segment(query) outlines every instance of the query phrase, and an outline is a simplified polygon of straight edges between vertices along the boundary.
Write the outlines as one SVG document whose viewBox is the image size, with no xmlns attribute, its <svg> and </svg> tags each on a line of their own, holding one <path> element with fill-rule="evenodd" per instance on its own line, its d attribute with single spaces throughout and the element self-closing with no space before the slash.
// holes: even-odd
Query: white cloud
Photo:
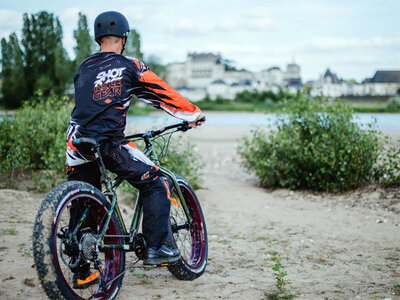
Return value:
<svg viewBox="0 0 400 300">
<path fill-rule="evenodd" d="M 63 26 L 66 26 L 71 27 L 76 26 L 78 19 L 78 15 L 81 10 L 78 8 L 66 8 L 59 17 L 63 24 Z"/>
<path fill-rule="evenodd" d="M 215 24 L 213 24 L 211 30 L 216 30 L 222 32 L 230 32 L 247 31 L 256 32 L 271 31 L 276 29 L 276 25 L 272 18 L 264 17 L 249 15 L 250 16 L 231 17 L 227 17 L 223 19 Z"/>
<path fill-rule="evenodd" d="M 381 47 L 390 46 L 400 46 L 400 37 L 388 37 L 390 38 L 384 37 L 375 37 L 371 39 L 371 42 L 373 46 Z"/>
<path fill-rule="evenodd" d="M 166 28 L 167 33 L 172 34 L 176 34 L 190 36 L 219 36 L 222 38 L 221 34 L 230 34 L 228 33 L 238 34 L 250 32 L 258 32 L 275 31 L 277 28 L 276 22 L 271 18 L 251 15 L 239 16 L 219 17 L 213 20 L 195 20 L 186 17 L 176 20 Z"/>
<path fill-rule="evenodd" d="M 97 0 L 95 7 L 86 1 L 73 4 L 69 8 L 57 2 L 47 1 L 32 2 L 24 8 L 18 1 L 10 2 L 9 9 L 0 9 L 0 37 L 7 37 L 12 32 L 21 33 L 23 12 L 33 13 L 40 8 L 49 7 L 62 22 L 64 35 L 64 46 L 72 56 L 75 43 L 73 32 L 77 25 L 78 13 L 81 9 L 88 18 L 88 22 L 92 35 L 94 18 L 100 13 L 109 10 L 118 10 L 126 16 L 131 26 L 139 31 L 141 35 L 142 49 L 146 55 L 155 54 L 161 57 L 164 63 L 175 61 L 184 61 L 188 51 L 220 52 L 225 58 L 234 60 L 238 67 L 242 66 L 255 71 L 275 65 L 285 68 L 286 64 L 294 59 L 301 65 L 303 74 L 314 78 L 329 66 L 344 77 L 353 72 L 353 77 L 364 76 L 366 68 L 372 69 L 392 64 L 395 69 L 400 68 L 400 23 L 396 22 L 399 0 L 391 0 L 383 6 L 375 0 L 367 3 L 341 0 L 333 1 L 307 0 L 290 0 L 276 1 L 254 0 L 247 1 L 239 0 L 222 1 L 200 0 L 191 0 L 160 1 L 155 0 L 135 1 L 124 0 L 115 7 L 115 2 Z"/>
<path fill-rule="evenodd" d="M 203 36 L 209 34 L 212 29 L 212 25 L 208 23 L 205 23 L 193 22 L 193 20 L 188 18 L 182 18 L 177 20 L 173 23 L 173 24 L 166 27 L 165 30 L 168 33 L 174 35 L 197 36 Z"/>
<path fill-rule="evenodd" d="M 212 43 L 208 43 L 210 44 L 206 44 L 202 47 L 205 49 L 209 49 L 209 51 L 214 51 L 221 52 L 226 56 L 230 54 L 234 54 L 241 55 L 245 54 L 248 55 L 252 55 L 261 54 L 265 52 L 265 48 L 260 45 L 252 44 L 246 44 L 242 45 L 234 44 Z"/>
<path fill-rule="evenodd" d="M 129 23 L 132 28 L 136 28 L 136 24 L 141 23 L 146 20 L 148 19 L 148 17 L 149 9 L 143 8 L 145 7 L 135 6 L 127 6 L 129 7 L 125 7 L 120 10 L 128 20 Z"/>
<path fill-rule="evenodd" d="M 75 45 L 75 41 L 73 35 L 73 31 L 76 29 L 78 20 L 78 15 L 81 9 L 73 7 L 71 8 L 64 9 L 59 18 L 63 28 L 63 45 L 64 47 L 67 51 L 70 57 L 72 58 L 74 57 L 73 48 Z"/>
<path fill-rule="evenodd" d="M 312 38 L 307 41 L 303 41 L 299 43 L 297 48 L 302 51 L 327 51 L 344 50 L 348 50 L 358 48 L 379 47 L 396 46 L 400 46 L 400 37 L 382 37 L 360 38 L 348 38 L 326 37 L 318 37 L 316 38 Z"/>
<path fill-rule="evenodd" d="M 22 26 L 22 13 L 12 10 L 4 9 L 0 9 L 0 20 L 1 36 L 4 37 L 8 37 L 8 36 L 11 32 L 15 32 L 18 34 L 20 33 Z"/>
<path fill-rule="evenodd" d="M 277 22 L 273 19 L 264 15 L 260 15 L 255 14 L 251 15 L 246 15 L 242 17 L 242 21 L 241 19 L 238 24 L 242 30 L 258 31 L 276 31 L 278 28 Z"/>
</svg>

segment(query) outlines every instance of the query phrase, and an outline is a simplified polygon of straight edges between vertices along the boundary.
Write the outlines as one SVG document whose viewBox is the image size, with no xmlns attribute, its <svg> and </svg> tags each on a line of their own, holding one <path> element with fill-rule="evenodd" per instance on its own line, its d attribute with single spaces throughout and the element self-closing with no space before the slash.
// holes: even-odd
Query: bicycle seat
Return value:
<svg viewBox="0 0 400 300">
<path fill-rule="evenodd" d="M 73 146 L 78 147 L 83 144 L 89 144 L 93 146 L 97 146 L 98 144 L 96 140 L 92 138 L 89 138 L 84 137 L 80 138 L 72 140 L 72 142 Z"/>
<path fill-rule="evenodd" d="M 99 147 L 98 143 L 95 139 L 86 137 L 82 137 L 77 139 L 72 140 L 72 145 L 78 149 L 80 153 L 90 160 L 94 160 L 95 158 L 94 154 L 95 150 L 95 148 Z"/>
</svg>

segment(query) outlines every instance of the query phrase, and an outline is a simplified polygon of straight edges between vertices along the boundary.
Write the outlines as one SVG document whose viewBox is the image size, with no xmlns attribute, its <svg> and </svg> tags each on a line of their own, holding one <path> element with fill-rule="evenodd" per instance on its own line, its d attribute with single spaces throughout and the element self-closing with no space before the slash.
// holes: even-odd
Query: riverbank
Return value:
<svg viewBox="0 0 400 300">
<path fill-rule="evenodd" d="M 220 127 L 242 127 L 248 131 L 257 127 L 267 128 L 269 126 L 274 127 L 276 120 L 279 115 L 275 113 L 268 114 L 264 113 L 232 112 L 205 112 L 206 118 L 206 123 L 207 127 L 211 126 Z M 389 113 L 385 114 L 377 113 L 362 113 L 358 114 L 354 114 L 354 122 L 365 127 L 366 125 L 374 123 L 376 120 L 375 128 L 379 130 L 400 130 L 400 113 Z M 152 114 L 144 115 L 127 115 L 127 121 L 128 125 L 135 126 L 142 125 L 144 129 L 143 130 L 160 126 L 169 125 L 181 121 L 163 112 L 153 112 Z"/>
<path fill-rule="evenodd" d="M 244 299 L 265 299 L 267 294 L 274 293 L 276 280 L 273 275 L 271 257 L 276 251 L 282 255 L 282 262 L 288 274 L 285 278 L 292 283 L 287 286 L 287 291 L 298 299 L 376 299 L 383 298 L 400 299 L 400 200 L 399 189 L 386 190 L 373 186 L 341 194 L 315 193 L 307 191 L 292 192 L 284 189 L 266 190 L 258 186 L 256 178 L 241 168 L 236 150 L 241 138 L 249 134 L 250 127 L 224 126 L 212 126 L 207 124 L 184 134 L 200 151 L 206 164 L 204 170 L 205 180 L 202 188 L 197 191 L 206 220 L 209 238 L 209 260 L 207 268 L 203 276 L 191 282 L 178 281 L 165 269 L 151 269 L 140 267 L 126 274 L 118 299 Z M 31 247 L 32 228 L 36 212 L 44 195 L 12 190 L 0 190 L 0 202 L 2 209 L 0 216 L 0 299 L 47 299 L 39 284 L 33 263 Z M 384 131 L 396 140 L 400 137 L 400 131 Z M 128 218 L 131 208 L 122 204 L 123 217 Z M 146 130 L 149 126 L 143 125 L 130 131 Z M 128 264 L 133 261 L 133 254 L 127 254 Z"/>
<path fill-rule="evenodd" d="M 274 113 L 282 112 L 285 106 L 284 102 L 280 100 L 273 101 L 269 99 L 265 101 L 255 101 L 251 98 L 247 101 L 239 101 L 219 98 L 215 100 L 201 100 L 194 103 L 204 111 L 209 112 L 223 112 Z M 367 96 L 365 97 L 347 97 L 342 100 L 351 107 L 355 113 L 400 113 L 399 100 L 399 96 L 395 97 L 384 96 L 378 97 Z M 153 108 L 138 100 L 132 105 L 129 111 L 129 114 L 134 115 L 141 115 L 153 113 Z M 397 99 L 396 101 L 392 99 Z"/>
</svg>

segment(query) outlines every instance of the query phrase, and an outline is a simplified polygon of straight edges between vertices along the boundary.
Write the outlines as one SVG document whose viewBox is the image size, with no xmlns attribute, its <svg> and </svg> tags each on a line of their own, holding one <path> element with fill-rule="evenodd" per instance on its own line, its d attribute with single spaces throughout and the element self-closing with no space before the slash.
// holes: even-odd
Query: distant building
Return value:
<svg viewBox="0 0 400 300">
<path fill-rule="evenodd" d="M 400 83 L 400 71 L 377 71 L 374 76 L 371 80 L 371 83 Z"/>
<path fill-rule="evenodd" d="M 167 82 L 188 98 L 194 101 L 202 99 L 206 96 L 206 88 L 214 81 L 222 78 L 225 71 L 225 67 L 222 60 L 221 55 L 210 53 L 197 53 L 189 53 L 185 62 L 183 63 L 174 63 L 168 64 L 166 68 L 167 72 Z"/>
<path fill-rule="evenodd" d="M 203 88 L 208 85 L 215 80 L 223 77 L 225 67 L 219 54 L 217 55 L 210 53 L 189 53 L 186 63 L 187 71 L 189 76 L 187 77 L 189 87 L 198 88 Z"/>
<path fill-rule="evenodd" d="M 321 95 L 331 97 L 333 98 L 347 96 L 394 96 L 400 88 L 400 71 L 382 71 L 378 70 L 372 78 L 367 78 L 360 84 L 352 82 L 348 82 L 341 79 L 328 68 L 324 75 L 313 85 L 311 92 L 311 96 Z"/>
<path fill-rule="evenodd" d="M 257 73 L 255 73 L 255 78 L 257 86 L 257 90 L 270 90 L 274 92 L 278 92 L 284 85 L 284 73 L 279 67 L 275 66 L 273 67 L 272 67 Z"/>
<path fill-rule="evenodd" d="M 285 72 L 278 67 L 273 67 L 257 73 L 255 73 L 245 70 L 238 70 L 227 68 L 224 60 L 220 54 L 206 53 L 189 53 L 185 62 L 181 63 L 173 63 L 167 65 L 167 82 L 186 97 L 194 101 L 202 99 L 208 94 L 212 100 L 219 96 L 229 99 L 233 99 L 237 93 L 247 90 L 256 91 L 270 90 L 277 92 L 281 89 L 286 89 L 294 93 L 303 86 L 300 74 L 300 66 L 294 63 L 287 65 L 287 71 Z"/>
<path fill-rule="evenodd" d="M 302 82 L 300 74 L 300 67 L 299 65 L 294 63 L 291 63 L 287 65 L 287 70 L 285 74 L 284 75 L 284 85 L 288 87 L 300 87 L 302 86 Z"/>
<path fill-rule="evenodd" d="M 187 69 L 185 63 L 171 63 L 173 64 L 169 64 L 166 66 L 167 78 L 167 82 L 172 86 L 177 89 L 185 87 L 189 86 L 188 85 L 188 78 Z"/>
<path fill-rule="evenodd" d="M 320 78 L 320 79 L 315 82 L 311 90 L 311 96 L 318 96 L 322 95 L 324 96 L 336 98 L 337 97 L 341 97 L 347 95 L 348 91 L 348 85 L 345 81 L 341 79 L 334 73 L 328 68 L 325 72 Z"/>
<path fill-rule="evenodd" d="M 331 72 L 332 71 L 328 68 L 322 78 L 322 82 L 324 83 L 333 84 L 339 84 L 343 81 L 342 80 L 338 78 L 336 74 Z"/>
<path fill-rule="evenodd" d="M 173 63 L 167 65 L 167 81 L 173 86 L 177 88 L 181 87 L 192 88 L 203 88 L 212 82 L 223 77 L 224 67 L 221 56 L 210 53 L 188 53 L 187 60 L 183 63 Z"/>
<path fill-rule="evenodd" d="M 373 77 L 369 80 L 364 81 L 365 89 L 366 89 L 366 93 L 375 96 L 379 96 L 383 95 L 392 96 L 396 95 L 398 90 L 400 89 L 400 71 L 382 71 L 378 70 Z"/>
</svg>

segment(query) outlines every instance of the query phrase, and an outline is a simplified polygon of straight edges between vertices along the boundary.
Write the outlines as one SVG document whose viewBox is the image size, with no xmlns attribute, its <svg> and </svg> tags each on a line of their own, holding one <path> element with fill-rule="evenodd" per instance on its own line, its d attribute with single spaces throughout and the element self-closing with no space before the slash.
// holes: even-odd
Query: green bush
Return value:
<svg viewBox="0 0 400 300">
<path fill-rule="evenodd" d="M 376 166 L 381 150 L 378 133 L 371 124 L 366 128 L 362 128 L 354 122 L 351 110 L 345 103 L 340 101 L 332 103 L 324 99 L 313 99 L 299 95 L 298 99 L 288 102 L 283 114 L 279 116 L 276 125 L 276 130 L 271 130 L 269 134 L 257 129 L 251 139 L 246 139 L 244 145 L 239 151 L 243 159 L 244 166 L 255 173 L 260 179 L 263 186 L 278 186 L 293 189 L 310 189 L 318 191 L 342 191 L 358 187 L 375 178 L 376 172 Z"/>
<path fill-rule="evenodd" d="M 0 166 L 0 176 L 3 187 L 15 187 L 16 175 L 22 172 L 32 172 L 36 191 L 44 191 L 58 184 L 61 180 L 65 180 L 65 155 L 66 145 L 65 136 L 69 121 L 69 117 L 73 107 L 73 102 L 64 97 L 51 96 L 45 97 L 39 92 L 36 101 L 25 102 L 22 108 L 11 115 L 4 115 L 0 121 L 0 153 L 1 157 Z M 196 188 L 201 184 L 201 172 L 202 164 L 198 152 L 193 150 L 192 145 L 178 137 L 174 137 L 170 145 L 168 153 L 162 162 L 162 165 L 183 176 Z"/>
<path fill-rule="evenodd" d="M 400 144 L 400 140 L 397 141 L 397 147 L 395 144 L 389 137 L 386 137 L 384 151 L 382 151 L 382 155 L 380 156 L 379 171 L 379 180 L 384 186 L 389 187 L 393 187 L 400 186 L 400 150 L 399 146 Z"/>
<path fill-rule="evenodd" d="M 6 186 L 12 186 L 15 179 L 15 174 L 21 171 L 42 170 L 51 170 L 56 174 L 46 175 L 54 180 L 58 174 L 63 174 L 65 167 L 65 134 L 69 121 L 69 117 L 73 104 L 65 97 L 59 97 L 55 96 L 43 97 L 39 91 L 37 101 L 27 101 L 20 110 L 16 111 L 14 115 L 6 115 L 0 122 L 0 154 L 2 158 L 0 162 L 0 176 L 3 180 Z"/>
<path fill-rule="evenodd" d="M 400 110 L 400 96 L 395 96 L 390 98 L 387 104 L 386 110 L 392 112 L 399 112 Z"/>
<path fill-rule="evenodd" d="M 203 176 L 202 171 L 204 165 L 199 152 L 189 141 L 184 139 L 181 137 L 174 138 L 174 136 L 169 148 L 167 154 L 161 162 L 162 166 L 170 170 L 176 174 L 180 175 L 187 179 L 193 188 L 196 189 L 200 187 L 202 183 Z"/>
</svg>

